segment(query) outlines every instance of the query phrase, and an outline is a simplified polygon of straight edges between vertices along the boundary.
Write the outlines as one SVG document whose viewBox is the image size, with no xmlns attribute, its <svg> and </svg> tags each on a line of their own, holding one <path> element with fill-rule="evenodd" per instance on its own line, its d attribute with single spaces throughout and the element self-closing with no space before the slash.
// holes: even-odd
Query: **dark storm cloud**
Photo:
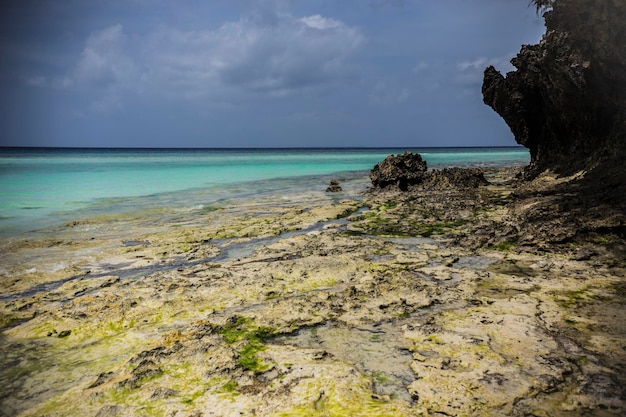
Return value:
<svg viewBox="0 0 626 417">
<path fill-rule="evenodd" d="M 127 35 L 122 25 L 118 24 L 95 31 L 89 35 L 73 69 L 55 82 L 58 86 L 90 88 L 95 94 L 111 90 L 138 94 L 142 93 L 165 96 L 224 96 L 230 93 L 239 94 L 243 91 L 229 91 L 229 89 L 254 91 L 275 95 L 285 95 L 317 85 L 342 80 L 353 70 L 349 62 L 350 56 L 364 44 L 364 37 L 359 30 L 336 20 L 317 15 L 301 17 L 286 15 L 276 15 L 273 22 L 245 17 L 233 22 L 226 22 L 214 29 L 188 31 L 170 27 L 160 27 L 151 32 L 138 35 Z"/>
<path fill-rule="evenodd" d="M 354 146 L 456 144 L 512 143 L 507 129 L 480 101 L 480 84 L 484 67 L 494 64 L 505 71 L 520 44 L 538 40 L 542 24 L 524 2 L 492 0 L 429 2 L 419 0 L 371 1 L 286 0 L 238 1 L 215 0 L 207 2 L 185 0 L 176 3 L 139 1 L 103 0 L 95 2 L 29 0 L 2 4 L 0 86 L 4 92 L 0 104 L 1 144 L 178 146 L 324 146 L 333 145 Z"/>
</svg>

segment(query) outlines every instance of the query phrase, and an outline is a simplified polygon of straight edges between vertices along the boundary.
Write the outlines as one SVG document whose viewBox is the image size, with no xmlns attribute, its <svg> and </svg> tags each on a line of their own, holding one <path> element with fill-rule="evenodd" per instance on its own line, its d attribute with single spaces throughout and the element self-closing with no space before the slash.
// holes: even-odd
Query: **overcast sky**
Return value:
<svg viewBox="0 0 626 417">
<path fill-rule="evenodd" d="M 513 137 L 505 123 L 481 101 L 482 70 L 491 63 L 503 72 L 512 70 L 509 61 L 524 44 L 539 42 L 545 27 L 527 0 L 175 0 L 0 0 L 0 146 L 188 147 L 467 146 L 515 145 Z"/>
</svg>

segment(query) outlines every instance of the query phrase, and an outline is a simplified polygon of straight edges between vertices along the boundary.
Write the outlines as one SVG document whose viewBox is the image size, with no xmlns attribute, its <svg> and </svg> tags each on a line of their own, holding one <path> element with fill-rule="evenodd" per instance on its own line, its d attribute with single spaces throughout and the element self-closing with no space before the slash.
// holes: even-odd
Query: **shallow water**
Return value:
<svg viewBox="0 0 626 417">
<path fill-rule="evenodd" d="M 143 278 L 158 272 L 167 272 L 182 268 L 186 268 L 209 263 L 225 263 L 246 258 L 254 254 L 258 249 L 275 243 L 281 240 L 303 235 L 312 232 L 321 230 L 329 225 L 344 226 L 348 223 L 347 217 L 316 223 L 306 228 L 285 232 L 272 236 L 245 239 L 239 238 L 232 238 L 214 239 L 205 243 L 216 247 L 220 251 L 217 255 L 199 259 L 190 260 L 183 257 L 175 257 L 166 264 L 160 263 L 140 266 L 136 266 L 129 262 L 113 264 L 103 263 L 96 263 L 92 265 L 82 273 L 59 280 L 48 282 L 35 286 L 24 292 L 9 294 L 0 294 L 0 301 L 5 301 L 31 297 L 38 294 L 53 291 L 70 281 L 86 279 L 94 279 L 114 275 L 122 280 Z M 122 240 L 121 245 L 125 247 L 150 246 L 152 242 L 140 240 Z M 61 269 L 68 265 L 62 264 Z"/>
<path fill-rule="evenodd" d="M 275 339 L 274 343 L 288 344 L 310 349 L 321 349 L 331 354 L 334 358 L 352 365 L 359 370 L 372 378 L 375 393 L 401 399 L 410 403 L 412 400 L 406 388 L 409 384 L 415 380 L 415 376 L 410 367 L 413 357 L 407 346 L 403 333 L 403 323 L 416 320 L 412 318 L 406 320 L 359 327 L 351 327 L 333 322 L 300 330 L 293 335 L 286 336 Z"/>
<path fill-rule="evenodd" d="M 492 264 L 498 261 L 498 259 L 490 257 L 480 256 L 464 256 L 466 257 L 461 257 L 452 264 L 455 269 L 462 269 L 479 270 L 483 270 Z"/>
<path fill-rule="evenodd" d="M 184 213 L 207 210 L 229 204 L 234 199 L 282 193 L 288 195 L 316 190 L 323 192 L 330 179 L 367 178 L 367 172 L 377 163 L 390 154 L 403 152 L 404 149 L 240 149 L 233 150 L 191 149 L 43 149 L 0 148 L 0 236 L 7 236 L 61 224 L 79 218 L 126 213 L 142 216 L 146 211 L 161 212 L 164 221 L 170 221 Z M 421 153 L 431 168 L 442 168 L 448 166 L 496 166 L 525 164 L 529 161 L 528 152 L 521 148 L 442 148 L 422 149 L 416 148 L 410 150 Z"/>
</svg>

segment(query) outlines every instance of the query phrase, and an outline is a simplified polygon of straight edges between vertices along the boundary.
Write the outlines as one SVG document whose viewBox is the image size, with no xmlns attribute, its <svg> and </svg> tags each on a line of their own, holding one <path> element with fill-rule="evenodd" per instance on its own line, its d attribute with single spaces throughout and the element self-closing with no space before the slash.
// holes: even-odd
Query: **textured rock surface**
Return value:
<svg viewBox="0 0 626 417">
<path fill-rule="evenodd" d="M 606 165 L 624 165 L 626 152 L 626 3 L 622 0 L 599 0 L 592 2 L 584 0 L 556 0 L 553 9 L 545 14 L 547 32 L 538 45 L 525 45 L 512 63 L 517 69 L 504 77 L 493 67 L 486 68 L 482 90 L 484 101 L 503 117 L 515 136 L 516 141 L 530 150 L 531 162 L 528 174 L 535 175 L 547 169 L 560 173 L 570 174 L 581 169 L 592 169 Z M 626 176 L 622 170 L 622 179 Z"/>
<path fill-rule="evenodd" d="M 327 186 L 326 192 L 341 192 L 342 190 L 342 188 L 337 180 L 331 180 L 328 187 Z"/>
<path fill-rule="evenodd" d="M 395 188 L 405 191 L 415 187 L 430 189 L 437 189 L 454 187 L 463 188 L 474 188 L 489 184 L 480 168 L 467 169 L 455 167 L 427 172 L 427 164 L 418 153 L 414 154 L 408 151 L 403 154 L 389 156 L 373 168 L 370 173 L 370 178 L 375 188 L 383 189 L 388 187 Z"/>
<path fill-rule="evenodd" d="M 409 185 L 417 184 L 422 181 L 427 169 L 427 164 L 422 159 L 420 154 L 414 154 L 408 151 L 403 154 L 395 155 L 390 155 L 383 161 L 375 165 L 370 174 L 370 178 L 374 186 L 381 188 L 387 187 L 391 185 L 397 185 L 401 190 L 406 190 Z"/>
<path fill-rule="evenodd" d="M 481 186 L 487 185 L 490 183 L 485 178 L 483 170 L 479 168 L 464 169 L 464 168 L 453 167 L 440 170 L 436 170 L 429 172 L 423 183 L 424 187 L 441 188 L 455 187 L 468 188 L 475 188 Z"/>
<path fill-rule="evenodd" d="M 504 77 L 493 67 L 486 68 L 482 90 L 484 101 L 503 117 L 519 143 L 530 150 L 531 163 L 524 176 L 533 180 L 518 189 L 511 213 L 520 227 L 519 241 L 567 242 L 589 233 L 626 235 L 626 88 L 626 3 L 622 0 L 600 0 L 593 2 L 582 0 L 555 0 L 553 9 L 545 14 L 547 32 L 538 45 L 525 45 L 512 63 L 517 69 Z"/>
<path fill-rule="evenodd" d="M 626 345 L 624 240 L 606 240 L 544 248 L 515 242 L 515 218 L 509 216 L 508 206 L 515 198 L 515 170 L 487 171 L 491 184 L 475 188 L 453 187 L 434 188 L 425 193 L 418 185 L 404 193 L 393 187 L 372 190 L 360 201 L 331 199 L 320 193 L 305 205 L 295 205 L 292 198 L 256 199 L 203 214 L 191 213 L 180 222 L 169 223 L 156 230 L 143 219 L 93 218 L 85 226 L 71 225 L 55 232 L 55 239 L 39 238 L 0 240 L 4 268 L 0 277 L 0 416 L 257 416 L 261 417 L 324 416 L 406 417 L 411 416 L 626 416 Z M 350 196 L 351 184 L 346 180 L 343 194 Z M 66 268 L 50 270 L 62 259 Z M 94 239 L 105 231 L 116 235 Z M 128 246 L 121 242 L 151 242 Z"/>
</svg>

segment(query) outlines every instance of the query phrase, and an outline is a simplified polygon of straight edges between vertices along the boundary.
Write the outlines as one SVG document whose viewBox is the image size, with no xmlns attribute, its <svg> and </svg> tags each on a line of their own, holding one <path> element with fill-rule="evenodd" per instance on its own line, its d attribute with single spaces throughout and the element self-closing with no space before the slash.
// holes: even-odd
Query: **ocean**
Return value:
<svg viewBox="0 0 626 417">
<path fill-rule="evenodd" d="M 330 180 L 337 178 L 348 183 L 347 192 L 355 195 L 363 192 L 369 184 L 367 177 L 369 170 L 388 155 L 411 151 L 421 153 L 431 170 L 453 166 L 470 167 L 496 167 L 528 164 L 529 152 L 521 147 L 497 147 L 492 148 L 384 148 L 290 149 L 88 149 L 66 148 L 0 148 L 0 237 L 17 236 L 65 224 L 80 219 L 98 216 L 112 216 L 132 213 L 140 217 L 144 212 L 163 213 L 162 221 L 172 220 L 172 213 L 187 213 L 232 205 L 241 199 L 270 198 L 315 194 L 316 198 L 338 198 L 324 195 L 324 190 Z"/>
</svg>

